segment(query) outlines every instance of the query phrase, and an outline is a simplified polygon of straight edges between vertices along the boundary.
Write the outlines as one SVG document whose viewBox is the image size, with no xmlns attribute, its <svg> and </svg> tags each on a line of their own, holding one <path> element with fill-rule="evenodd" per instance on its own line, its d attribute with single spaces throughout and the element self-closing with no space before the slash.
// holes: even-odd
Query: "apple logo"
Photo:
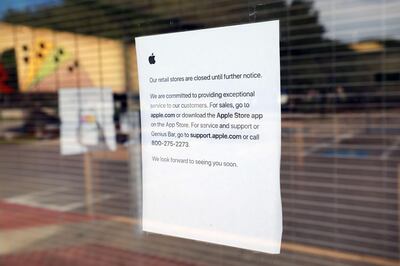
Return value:
<svg viewBox="0 0 400 266">
<path fill-rule="evenodd" d="M 150 57 L 149 55 L 149 58 L 148 59 L 150 64 L 155 64 L 156 60 L 155 62 L 155 57 L 153 52 Z"/>
</svg>

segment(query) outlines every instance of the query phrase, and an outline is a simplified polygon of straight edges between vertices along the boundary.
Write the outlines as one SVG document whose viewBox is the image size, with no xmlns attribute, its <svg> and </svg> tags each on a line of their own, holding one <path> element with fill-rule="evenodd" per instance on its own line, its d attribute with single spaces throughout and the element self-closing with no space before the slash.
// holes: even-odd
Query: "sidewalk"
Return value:
<svg viewBox="0 0 400 266">
<path fill-rule="evenodd" d="M 7 266 L 30 265 L 28 266 L 65 265 L 87 266 L 96 265 L 126 265 L 187 266 L 195 264 L 144 253 L 127 248 L 120 247 L 122 234 L 116 234 L 109 229 L 114 230 L 122 223 L 110 221 L 116 217 L 108 216 L 90 216 L 83 214 L 61 212 L 0 201 L 0 238 L 4 244 L 0 245 L 0 265 Z M 106 235 L 108 239 L 104 239 Z"/>
</svg>

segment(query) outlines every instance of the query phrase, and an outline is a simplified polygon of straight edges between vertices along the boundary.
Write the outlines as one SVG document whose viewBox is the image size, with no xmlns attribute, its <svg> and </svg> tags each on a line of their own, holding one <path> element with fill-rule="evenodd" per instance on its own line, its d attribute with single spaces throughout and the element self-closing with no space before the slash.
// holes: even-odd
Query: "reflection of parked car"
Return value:
<svg viewBox="0 0 400 266">
<path fill-rule="evenodd" d="M 36 104 L 29 112 L 25 119 L 25 121 L 22 126 L 18 127 L 11 128 L 6 131 L 6 135 L 16 138 L 32 137 L 42 139 L 51 139 L 59 137 L 59 133 L 60 121 L 58 117 L 47 112 L 43 110 Z"/>
</svg>

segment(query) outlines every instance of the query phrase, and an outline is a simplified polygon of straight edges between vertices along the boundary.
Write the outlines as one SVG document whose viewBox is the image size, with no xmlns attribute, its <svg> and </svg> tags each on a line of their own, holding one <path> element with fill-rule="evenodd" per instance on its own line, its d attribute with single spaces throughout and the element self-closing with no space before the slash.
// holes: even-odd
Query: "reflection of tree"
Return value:
<svg viewBox="0 0 400 266">
<path fill-rule="evenodd" d="M 5 17 L 6 21 L 50 28 L 72 32 L 122 39 L 135 36 L 184 30 L 245 23 L 251 21 L 264 21 L 279 19 L 281 26 L 281 46 L 282 86 L 290 93 L 303 94 L 311 90 L 317 90 L 324 94 L 335 89 L 336 85 L 348 82 L 351 78 L 347 73 L 354 71 L 354 67 L 345 63 L 354 60 L 354 53 L 341 43 L 323 37 L 324 29 L 319 21 L 318 14 L 313 8 L 312 1 L 302 0 L 247 1 L 237 0 L 206 1 L 188 0 L 154 0 L 150 1 L 104 0 L 65 0 L 57 6 L 46 7 L 32 11 L 8 12 Z"/>
<path fill-rule="evenodd" d="M 144 8 L 138 8 L 129 1 L 81 0 L 64 0 L 61 4 L 54 6 L 44 7 L 36 9 L 21 11 L 8 11 L 4 17 L 5 21 L 18 24 L 23 24 L 36 27 L 46 27 L 58 30 L 93 35 L 118 39 L 146 34 L 159 33 L 170 31 L 176 29 L 180 25 L 179 18 L 173 15 L 167 18 L 163 18 L 155 14 L 149 14 L 143 10 Z M 188 30 L 198 28 L 194 25 L 186 24 L 184 28 Z"/>
<path fill-rule="evenodd" d="M 288 89 L 289 93 L 299 94 L 303 94 L 311 90 L 317 90 L 324 94 L 333 89 L 332 83 L 337 83 L 346 82 L 346 77 L 340 74 L 351 70 L 343 64 L 335 64 L 341 60 L 349 60 L 353 53 L 344 45 L 336 41 L 329 40 L 323 37 L 324 28 L 319 21 L 318 14 L 313 8 L 312 2 L 301 0 L 294 0 L 289 4 L 283 0 L 274 3 L 276 8 L 272 8 L 270 4 L 258 6 L 257 21 L 276 19 L 280 19 L 281 29 L 281 54 L 282 76 L 282 86 Z"/>
</svg>

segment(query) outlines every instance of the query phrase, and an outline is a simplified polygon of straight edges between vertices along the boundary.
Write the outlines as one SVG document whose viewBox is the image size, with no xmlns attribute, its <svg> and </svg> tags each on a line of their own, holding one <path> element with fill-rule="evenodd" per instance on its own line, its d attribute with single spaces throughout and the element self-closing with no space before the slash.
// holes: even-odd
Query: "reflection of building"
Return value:
<svg viewBox="0 0 400 266">
<path fill-rule="evenodd" d="M 23 92 L 52 92 L 64 87 L 111 87 L 114 93 L 124 93 L 128 87 L 137 88 L 135 77 L 130 79 L 132 84 L 127 84 L 126 73 L 127 59 L 134 63 L 135 55 L 133 45 L 128 48 L 121 42 L 104 38 L 61 32 L 57 32 L 52 30 L 0 23 L 0 64 L 0 80 L 3 93 L 10 93 L 8 87 Z M 132 68 L 136 64 L 130 64 Z"/>
<path fill-rule="evenodd" d="M 380 89 L 384 88 L 385 92 L 389 96 L 393 97 L 393 99 L 386 99 L 393 102 L 398 94 L 400 83 L 400 60 L 399 41 L 365 41 L 363 42 L 355 43 L 350 45 L 350 48 L 358 54 L 356 59 L 357 65 L 355 65 L 357 72 L 353 74 L 353 80 L 359 83 L 368 84 L 367 88 L 362 88 L 364 92 L 369 86 L 372 92 L 378 92 L 381 97 Z"/>
</svg>

